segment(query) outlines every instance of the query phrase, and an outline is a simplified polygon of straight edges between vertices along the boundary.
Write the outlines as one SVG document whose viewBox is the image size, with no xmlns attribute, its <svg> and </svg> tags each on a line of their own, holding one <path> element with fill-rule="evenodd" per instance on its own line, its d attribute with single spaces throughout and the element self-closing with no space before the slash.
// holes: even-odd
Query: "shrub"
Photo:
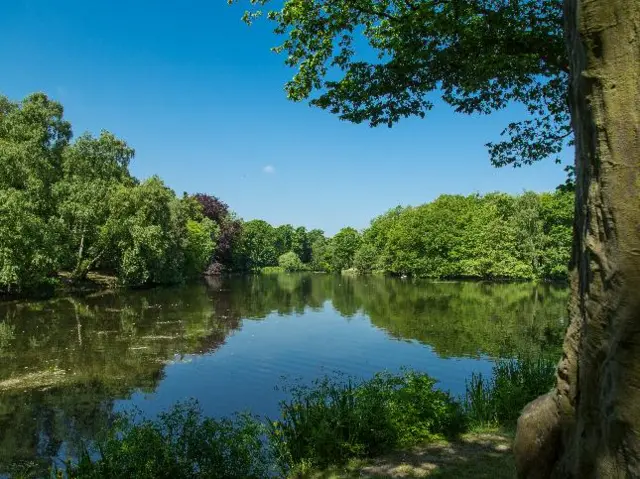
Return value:
<svg viewBox="0 0 640 479">
<path fill-rule="evenodd" d="M 97 445 L 98 457 L 92 459 L 89 452 L 85 452 L 77 464 L 67 464 L 67 473 L 70 478 L 167 478 L 176 479 L 202 477 L 213 478 L 265 478 L 273 474 L 270 468 L 273 461 L 269 455 L 269 449 L 264 442 L 264 425 L 248 415 L 237 416 L 234 420 L 203 418 L 194 402 L 176 405 L 170 412 L 160 415 L 157 421 L 145 420 L 135 423 L 131 416 L 120 416 L 110 433 L 107 440 Z"/>
<path fill-rule="evenodd" d="M 260 273 L 263 274 L 277 274 L 284 273 L 285 271 L 282 267 L 278 266 L 268 266 L 260 269 Z"/>
<path fill-rule="evenodd" d="M 270 438 L 281 468 L 285 471 L 300 464 L 310 464 L 321 467 L 342 463 L 353 457 L 371 457 L 394 448 L 409 446 L 440 435 L 451 436 L 462 432 L 466 425 L 461 406 L 448 394 L 434 388 L 435 380 L 424 374 L 407 371 L 400 375 L 379 373 L 372 380 L 357 383 L 350 379 L 345 382 L 324 378 L 310 387 L 291 388 L 292 399 L 281 404 L 282 418 L 270 424 Z"/>
<path fill-rule="evenodd" d="M 121 416 L 108 434 L 108 439 L 97 444 L 96 453 L 85 452 L 77 463 L 68 463 L 66 472 L 69 478 L 114 478 L 125 477 L 148 478 L 255 478 L 272 477 L 278 472 L 288 478 L 292 473 L 343 464 L 352 459 L 372 457 L 399 448 L 405 448 L 440 437 L 451 438 L 467 430 L 468 426 L 513 426 L 524 405 L 550 389 L 554 381 L 555 363 L 545 359 L 522 358 L 495 363 L 492 379 L 487 380 L 480 375 L 472 375 L 462 404 L 446 393 L 435 388 L 436 381 L 425 374 L 406 370 L 400 374 L 380 373 L 365 382 L 341 377 L 326 377 L 308 386 L 287 387 L 292 396 L 281 404 L 281 414 L 279 420 L 263 423 L 248 415 L 239 415 L 232 419 L 203 419 L 194 403 L 179 405 L 155 421 L 145 420 L 135 422 L 131 416 Z"/>
<path fill-rule="evenodd" d="M 301 271 L 305 269 L 304 265 L 296 253 L 292 251 L 285 253 L 278 258 L 278 264 L 280 268 L 287 272 L 294 272 Z"/>
<path fill-rule="evenodd" d="M 486 379 L 480 374 L 474 374 L 467 384 L 464 405 L 466 413 L 472 425 L 477 426 L 498 426 L 514 427 L 517 420 L 524 406 L 539 396 L 548 392 L 554 384 L 555 379 L 556 363 L 543 357 L 535 359 L 529 358 L 522 358 L 499 361 L 494 365 L 492 379 Z"/>
</svg>

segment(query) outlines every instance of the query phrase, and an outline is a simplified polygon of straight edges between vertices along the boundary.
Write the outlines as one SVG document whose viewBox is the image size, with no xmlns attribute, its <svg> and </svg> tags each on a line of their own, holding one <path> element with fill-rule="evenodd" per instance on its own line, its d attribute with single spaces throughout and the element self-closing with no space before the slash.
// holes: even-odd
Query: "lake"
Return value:
<svg viewBox="0 0 640 479">
<path fill-rule="evenodd" d="M 551 285 L 413 281 L 378 277 L 363 278 L 317 274 L 286 274 L 214 279 L 196 285 L 138 291 L 106 292 L 83 298 L 62 298 L 39 302 L 0 303 L 0 474 L 8 472 L 11 464 L 31 464 L 36 468 L 45 466 L 51 458 L 73 456 L 83 440 L 99 437 L 115 412 L 136 408 L 144 415 L 154 415 L 183 400 L 196 398 L 205 414 L 219 416 L 245 410 L 260 415 L 276 416 L 279 402 L 286 395 L 281 386 L 297 381 L 307 383 L 325 374 L 339 372 L 364 379 L 381 370 L 397 371 L 404 366 L 429 373 L 439 381 L 439 386 L 459 396 L 472 373 L 490 374 L 494 359 L 533 353 L 559 357 L 566 321 L 567 288 Z"/>
</svg>

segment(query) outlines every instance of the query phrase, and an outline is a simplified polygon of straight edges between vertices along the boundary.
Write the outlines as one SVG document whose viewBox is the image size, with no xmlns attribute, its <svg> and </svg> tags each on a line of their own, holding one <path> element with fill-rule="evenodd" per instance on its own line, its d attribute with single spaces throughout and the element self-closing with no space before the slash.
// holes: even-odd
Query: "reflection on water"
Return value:
<svg viewBox="0 0 640 479">
<path fill-rule="evenodd" d="M 464 390 L 464 380 L 474 371 L 490 372 L 492 358 L 532 352 L 558 356 L 564 329 L 566 289 L 547 285 L 412 282 L 385 278 L 358 278 L 323 275 L 275 275 L 211 280 L 206 284 L 177 288 L 117 293 L 105 293 L 82 299 L 58 299 L 46 302 L 0 304 L 0 473 L 8 471 L 10 464 L 29 462 L 45 467 L 51 456 L 75 455 L 83 439 L 99 437 L 116 411 L 134 406 L 151 415 L 182 399 L 197 397 L 206 414 L 219 415 L 248 409 L 257 414 L 274 415 L 283 393 L 275 388 L 287 376 L 308 381 L 324 373 L 338 370 L 364 378 L 381 369 L 397 369 L 404 365 L 429 372 L 441 381 L 441 386 L 458 394 Z"/>
</svg>

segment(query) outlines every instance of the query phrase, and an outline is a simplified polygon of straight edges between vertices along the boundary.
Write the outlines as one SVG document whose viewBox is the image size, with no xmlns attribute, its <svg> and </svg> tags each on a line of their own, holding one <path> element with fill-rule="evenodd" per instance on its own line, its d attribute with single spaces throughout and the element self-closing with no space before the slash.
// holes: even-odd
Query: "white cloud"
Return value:
<svg viewBox="0 0 640 479">
<path fill-rule="evenodd" d="M 263 172 L 267 174 L 271 174 L 275 173 L 275 169 L 274 166 L 270 165 L 265 165 L 267 166 L 263 167 Z"/>
</svg>

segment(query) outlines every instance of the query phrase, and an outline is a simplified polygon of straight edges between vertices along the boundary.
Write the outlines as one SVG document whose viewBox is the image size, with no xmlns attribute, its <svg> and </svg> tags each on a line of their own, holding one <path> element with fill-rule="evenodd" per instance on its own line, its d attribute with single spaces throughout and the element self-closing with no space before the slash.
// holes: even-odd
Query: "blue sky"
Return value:
<svg viewBox="0 0 640 479">
<path fill-rule="evenodd" d="M 294 72 L 283 65 L 283 58 L 268 50 L 278 42 L 266 21 L 247 28 L 241 21 L 242 6 L 229 7 L 224 0 L 162 2 L 142 0 L 91 2 L 76 0 L 11 0 L 0 4 L 0 92 L 17 101 L 32 91 L 43 91 L 62 103 L 76 135 L 108 129 L 137 149 L 131 172 L 142 178 L 157 174 L 177 192 L 203 192 L 219 196 L 244 219 L 262 218 L 274 224 L 289 223 L 324 229 L 329 235 L 346 225 L 364 228 L 370 219 L 394 206 L 425 203 L 444 193 L 548 191 L 564 181 L 563 168 L 549 161 L 521 169 L 491 167 L 484 143 L 496 139 L 506 123 L 521 116 L 515 107 L 486 118 L 457 115 L 440 102 L 425 120 L 407 119 L 391 129 L 348 124 L 321 110 L 286 100 L 282 85 Z"/>
</svg>

